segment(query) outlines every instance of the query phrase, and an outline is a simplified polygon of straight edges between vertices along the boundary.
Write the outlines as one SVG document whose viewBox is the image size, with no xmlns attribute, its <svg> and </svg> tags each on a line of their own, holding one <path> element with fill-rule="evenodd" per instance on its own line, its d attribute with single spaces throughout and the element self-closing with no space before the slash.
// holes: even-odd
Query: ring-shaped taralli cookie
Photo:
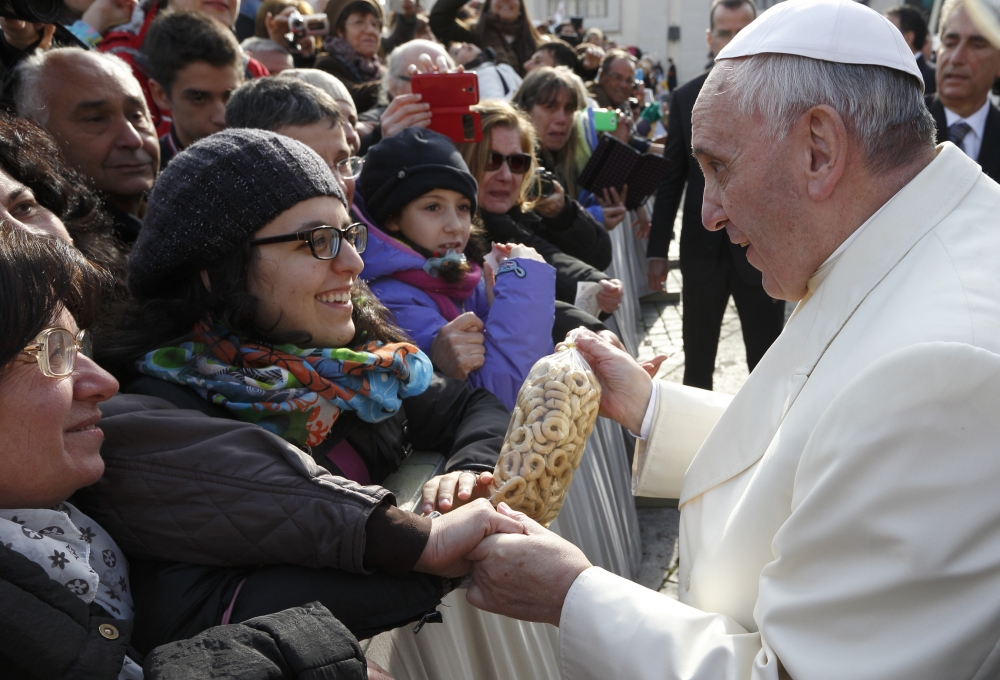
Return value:
<svg viewBox="0 0 1000 680">
<path fill-rule="evenodd" d="M 543 444 L 539 441 L 535 440 L 532 445 L 532 452 L 545 456 L 552 452 L 556 446 L 556 442 L 547 442 Z"/>
<path fill-rule="evenodd" d="M 541 475 L 536 481 L 543 494 L 548 493 L 548 489 L 550 488 L 552 479 L 551 475 L 548 472 L 547 463 L 546 465 L 546 473 Z"/>
<path fill-rule="evenodd" d="M 515 407 L 512 413 L 511 422 L 511 430 L 516 429 L 520 427 L 524 424 L 525 412 L 519 407 Z"/>
<path fill-rule="evenodd" d="M 526 480 L 525 497 L 525 502 L 532 502 L 541 500 L 541 492 L 535 481 L 530 480 Z"/>
<path fill-rule="evenodd" d="M 567 453 L 560 449 L 556 449 L 553 453 L 548 456 L 546 464 L 546 470 L 553 478 L 558 479 L 566 470 L 571 469 L 569 457 Z"/>
<path fill-rule="evenodd" d="M 572 418 L 573 414 L 569 402 L 564 400 L 550 398 L 545 402 L 546 407 L 552 411 L 557 411 L 562 413 L 568 418 Z"/>
<path fill-rule="evenodd" d="M 516 476 L 506 481 L 496 492 L 500 499 L 506 502 L 513 507 L 520 504 L 523 501 L 527 482 L 521 476 Z"/>
<path fill-rule="evenodd" d="M 522 457 L 520 453 L 516 451 L 509 451 L 501 457 L 498 466 L 498 470 L 501 477 L 505 479 L 509 479 L 518 475 L 521 467 Z"/>
<path fill-rule="evenodd" d="M 547 439 L 553 441 L 560 441 L 564 440 L 569 432 L 570 426 L 569 421 L 561 413 L 550 413 L 543 422 L 542 427 L 542 432 Z"/>
<path fill-rule="evenodd" d="M 546 382 L 544 387 L 545 387 L 546 392 L 553 391 L 557 391 L 561 392 L 566 395 L 570 394 L 570 389 L 567 385 L 560 381 L 555 380 L 551 380 Z"/>
<path fill-rule="evenodd" d="M 543 404 L 532 409 L 526 418 L 525 423 L 527 425 L 531 425 L 538 421 L 543 420 L 549 412 L 549 409 Z"/>
<path fill-rule="evenodd" d="M 533 439 L 530 428 L 523 426 L 511 432 L 510 441 L 512 449 L 519 452 L 524 453 L 530 450 Z"/>
<path fill-rule="evenodd" d="M 572 467 L 563 472 L 559 479 L 560 486 L 565 489 L 568 489 L 572 479 L 573 473 Z"/>
<path fill-rule="evenodd" d="M 523 457 L 520 471 L 520 475 L 527 481 L 537 480 L 546 470 L 546 459 L 541 455 L 534 452 Z"/>
<path fill-rule="evenodd" d="M 534 442 L 546 443 L 550 440 L 542 431 L 543 420 L 537 420 L 530 425 Z"/>
<path fill-rule="evenodd" d="M 578 369 L 572 369 L 565 375 L 564 379 L 571 392 L 578 395 L 583 395 L 593 389 L 586 373 Z"/>
<path fill-rule="evenodd" d="M 536 408 L 545 404 L 544 392 L 541 396 L 533 397 L 527 400 L 519 402 L 524 413 L 530 413 Z"/>
</svg>

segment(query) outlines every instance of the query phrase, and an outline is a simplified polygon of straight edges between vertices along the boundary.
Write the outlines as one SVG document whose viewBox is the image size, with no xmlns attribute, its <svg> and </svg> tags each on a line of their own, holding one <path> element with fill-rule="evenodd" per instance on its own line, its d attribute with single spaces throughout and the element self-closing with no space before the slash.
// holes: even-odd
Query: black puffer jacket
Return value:
<svg viewBox="0 0 1000 680">
<path fill-rule="evenodd" d="M 544 239 L 558 248 L 566 254 L 577 258 L 602 272 L 612 264 L 612 246 L 609 231 L 575 200 L 567 197 L 560 213 L 551 218 L 545 218 L 533 212 L 525 217 L 533 216 L 538 219 L 522 221 Z"/>
</svg>

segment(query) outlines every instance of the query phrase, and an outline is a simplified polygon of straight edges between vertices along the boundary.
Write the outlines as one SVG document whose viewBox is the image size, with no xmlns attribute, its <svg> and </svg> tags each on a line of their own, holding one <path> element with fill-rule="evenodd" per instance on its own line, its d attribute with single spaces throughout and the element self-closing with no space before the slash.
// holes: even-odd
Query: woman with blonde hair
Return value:
<svg viewBox="0 0 1000 680">
<path fill-rule="evenodd" d="M 611 243 L 606 230 L 574 200 L 568 198 L 556 182 L 552 195 L 542 198 L 536 171 L 537 162 L 534 152 L 538 141 L 531 121 L 511 105 L 498 100 L 488 100 L 475 106 L 482 119 L 483 137 L 481 142 L 460 144 L 459 148 L 470 170 L 479 183 L 479 203 L 480 215 L 492 242 L 521 243 L 532 246 L 557 270 L 556 299 L 572 306 L 576 299 L 578 281 L 601 281 L 602 290 L 598 297 L 601 311 L 606 314 L 614 312 L 620 303 L 623 290 L 621 282 L 610 278 L 602 271 L 611 264 Z M 560 322 L 560 310 L 558 304 L 554 334 L 570 330 Z"/>
</svg>

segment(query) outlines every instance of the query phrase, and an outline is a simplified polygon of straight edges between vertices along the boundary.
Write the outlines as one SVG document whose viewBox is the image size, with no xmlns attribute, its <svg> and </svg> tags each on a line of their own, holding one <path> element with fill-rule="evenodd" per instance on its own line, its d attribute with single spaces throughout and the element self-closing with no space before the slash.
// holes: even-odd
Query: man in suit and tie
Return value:
<svg viewBox="0 0 1000 680">
<path fill-rule="evenodd" d="M 692 157 L 691 138 L 692 109 L 710 69 L 677 89 L 671 98 L 664 155 L 671 163 L 667 176 L 657 190 L 647 251 L 650 290 L 662 290 L 669 268 L 667 255 L 677 211 L 684 195 L 682 231 L 680 237 L 680 266 L 683 280 L 682 295 L 683 311 L 682 326 L 685 357 L 684 384 L 712 390 L 716 356 L 724 312 L 730 296 L 734 299 L 740 319 L 749 369 L 753 369 L 781 331 L 784 319 L 784 303 L 771 298 L 761 286 L 761 274 L 748 263 L 744 248 L 731 242 L 720 232 L 710 232 L 702 225 L 701 204 L 705 177 Z M 717 54 L 746 26 L 756 18 L 756 6 L 752 0 L 713 0 L 706 40 L 713 55 Z"/>
<path fill-rule="evenodd" d="M 899 29 L 913 54 L 924 80 L 924 94 L 933 94 L 936 90 L 935 67 L 927 62 L 922 51 L 928 36 L 928 26 L 923 14 L 915 7 L 908 5 L 898 5 L 885 11 L 884 16 Z"/>
<path fill-rule="evenodd" d="M 936 124 L 938 141 L 951 141 L 980 165 L 985 173 L 994 180 L 1000 180 L 1000 110 L 989 100 L 989 93 L 996 78 L 1000 76 L 1000 49 L 989 42 L 969 17 L 962 0 L 948 0 L 942 9 L 941 18 L 940 43 L 937 55 L 937 72 L 938 92 L 925 98 Z"/>
</svg>

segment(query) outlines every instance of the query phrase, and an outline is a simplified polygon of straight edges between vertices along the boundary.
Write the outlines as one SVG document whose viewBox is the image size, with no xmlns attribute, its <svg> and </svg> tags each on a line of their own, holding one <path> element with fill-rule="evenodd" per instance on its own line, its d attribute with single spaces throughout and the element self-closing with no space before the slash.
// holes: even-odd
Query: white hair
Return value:
<svg viewBox="0 0 1000 680">
<path fill-rule="evenodd" d="M 353 100 L 347 87 L 337 78 L 328 72 L 312 68 L 304 68 L 300 69 L 288 69 L 279 74 L 283 77 L 293 77 L 324 90 L 336 100 L 346 102 L 355 107 Z"/>
<path fill-rule="evenodd" d="M 270 52 L 287 54 L 288 52 L 283 46 L 267 38 L 253 36 L 241 41 L 240 46 L 244 51 L 252 54 L 257 53 L 266 53 Z"/>
<path fill-rule="evenodd" d="M 418 59 L 420 54 L 426 52 L 429 56 L 435 53 L 443 54 L 450 69 L 454 69 L 456 65 L 454 60 L 445 48 L 439 43 L 422 39 L 417 39 L 401 44 L 392 51 L 386 60 L 386 69 L 383 78 L 380 96 L 388 102 L 390 87 L 393 79 L 399 80 L 401 76 L 407 76 L 406 69 L 411 62 L 404 58 L 404 54 L 408 56 L 416 52 Z M 432 56 L 432 61 L 437 64 L 436 58 Z"/>
<path fill-rule="evenodd" d="M 716 68 L 722 69 L 726 83 L 724 87 L 733 98 L 739 112 L 745 116 L 760 116 L 765 122 L 767 139 L 774 140 L 784 135 L 807 110 L 818 105 L 828 105 L 842 117 L 849 133 L 861 147 L 867 168 L 874 174 L 890 172 L 934 147 L 936 131 L 934 122 L 923 100 L 923 83 L 913 75 L 889 67 L 836 63 L 793 55 L 766 53 L 738 59 L 720 61 Z"/>
<path fill-rule="evenodd" d="M 19 116 L 32 120 L 43 128 L 47 126 L 51 110 L 48 104 L 50 89 L 46 86 L 48 79 L 48 69 L 52 63 L 64 59 L 75 61 L 90 55 L 106 64 L 120 81 L 134 83 L 136 91 L 140 87 L 128 64 L 114 55 L 75 47 L 65 47 L 47 50 L 37 50 L 19 64 L 16 70 L 14 97 L 16 108 Z"/>
</svg>

